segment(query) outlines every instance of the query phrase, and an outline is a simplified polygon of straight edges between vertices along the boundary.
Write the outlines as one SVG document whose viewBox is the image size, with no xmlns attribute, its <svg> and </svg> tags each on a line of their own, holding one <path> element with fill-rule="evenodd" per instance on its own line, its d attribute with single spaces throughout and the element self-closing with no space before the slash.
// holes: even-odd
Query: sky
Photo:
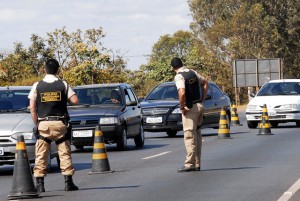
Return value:
<svg viewBox="0 0 300 201">
<path fill-rule="evenodd" d="M 43 38 L 47 38 L 47 33 L 65 27 L 69 33 L 79 29 L 84 30 L 102 27 L 106 35 L 103 41 L 103 46 L 108 49 L 118 50 L 128 64 L 128 69 L 137 70 L 141 64 L 146 64 L 154 44 L 159 40 L 160 36 L 167 34 L 171 35 L 180 30 L 189 30 L 189 26 L 192 21 L 188 5 L 187 0 L 0 0 L 0 51 L 7 50 L 12 50 L 15 42 L 21 42 L 26 48 L 30 43 L 30 38 L 33 33 Z"/>
</svg>

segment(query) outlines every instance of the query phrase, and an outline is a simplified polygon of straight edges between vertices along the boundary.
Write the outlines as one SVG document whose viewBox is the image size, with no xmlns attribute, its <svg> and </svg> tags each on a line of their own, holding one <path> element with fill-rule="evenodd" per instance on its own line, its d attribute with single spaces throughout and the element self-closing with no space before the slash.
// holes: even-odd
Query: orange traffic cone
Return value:
<svg viewBox="0 0 300 201">
<path fill-rule="evenodd" d="M 93 152 L 92 161 L 93 161 L 92 166 L 92 172 L 88 173 L 91 174 L 111 173 L 115 171 L 111 170 L 110 171 L 110 167 L 109 162 L 107 156 L 104 140 L 102 131 L 100 130 L 99 126 L 96 126 L 95 131 L 94 144 L 93 148 Z"/>
<path fill-rule="evenodd" d="M 262 110 L 261 122 L 259 124 L 259 130 L 258 135 L 274 135 L 271 132 L 271 130 L 269 120 L 267 108 L 266 104 L 264 104 Z"/>
<path fill-rule="evenodd" d="M 226 112 L 224 108 L 224 106 L 221 111 L 219 124 L 218 137 L 219 138 L 225 139 L 226 138 L 230 138 L 230 129 L 228 123 Z"/>
<path fill-rule="evenodd" d="M 241 125 L 239 119 L 238 115 L 237 108 L 235 104 L 232 105 L 231 118 L 231 125 L 243 126 L 242 125 L 242 123 Z"/>
<path fill-rule="evenodd" d="M 27 154 L 26 146 L 24 140 L 24 136 L 20 134 L 17 138 L 16 151 L 14 166 L 13 179 L 12 190 L 8 196 L 8 200 L 23 199 L 37 198 L 39 195 L 35 188 L 31 170 L 30 165 Z"/>
</svg>

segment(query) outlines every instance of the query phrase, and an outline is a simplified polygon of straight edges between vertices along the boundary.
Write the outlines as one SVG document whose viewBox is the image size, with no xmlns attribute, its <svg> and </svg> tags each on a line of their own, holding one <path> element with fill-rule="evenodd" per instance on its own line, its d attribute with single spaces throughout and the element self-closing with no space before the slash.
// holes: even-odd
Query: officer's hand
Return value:
<svg viewBox="0 0 300 201">
<path fill-rule="evenodd" d="M 184 109 L 181 109 L 182 114 L 185 115 L 187 114 L 185 113 L 189 110 L 186 108 L 182 108 Z"/>
</svg>

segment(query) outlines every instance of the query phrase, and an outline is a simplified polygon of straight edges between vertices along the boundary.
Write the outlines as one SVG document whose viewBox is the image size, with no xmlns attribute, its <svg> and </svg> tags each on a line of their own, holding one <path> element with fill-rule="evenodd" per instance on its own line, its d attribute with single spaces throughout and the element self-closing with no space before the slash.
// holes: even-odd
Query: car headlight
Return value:
<svg viewBox="0 0 300 201">
<path fill-rule="evenodd" d="M 281 106 L 282 108 L 287 109 L 296 109 L 297 108 L 297 104 L 285 104 Z"/>
<path fill-rule="evenodd" d="M 105 118 L 100 118 L 99 123 L 99 124 L 103 124 L 101 125 L 106 124 L 117 124 L 118 122 L 118 118 L 116 117 L 103 117 Z"/>
<path fill-rule="evenodd" d="M 259 109 L 261 108 L 257 105 L 248 105 L 248 109 L 251 109 L 249 110 L 254 109 Z"/>
<path fill-rule="evenodd" d="M 181 114 L 182 113 L 180 109 L 181 108 L 177 108 L 173 110 L 172 114 Z"/>
<path fill-rule="evenodd" d="M 11 135 L 12 138 L 17 140 L 17 136 L 22 135 L 24 136 L 24 140 L 31 140 L 36 139 L 34 134 L 32 133 L 34 132 L 18 132 L 20 133 L 15 133 Z"/>
</svg>

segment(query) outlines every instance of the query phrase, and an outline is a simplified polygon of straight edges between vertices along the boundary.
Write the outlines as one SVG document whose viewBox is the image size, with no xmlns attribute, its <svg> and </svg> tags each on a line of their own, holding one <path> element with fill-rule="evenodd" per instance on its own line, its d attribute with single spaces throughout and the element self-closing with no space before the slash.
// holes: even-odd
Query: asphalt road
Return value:
<svg viewBox="0 0 300 201">
<path fill-rule="evenodd" d="M 128 151 L 121 152 L 116 150 L 114 145 L 106 145 L 110 167 L 115 173 L 90 175 L 92 164 L 92 154 L 93 148 L 89 147 L 83 151 L 74 151 L 72 156 L 76 172 L 74 176 L 74 182 L 79 186 L 80 190 L 75 192 L 64 192 L 64 180 L 54 160 L 53 171 L 45 179 L 46 192 L 42 194 L 40 198 L 34 200 L 51 201 L 91 201 L 95 200 L 112 201 L 234 201 L 300 201 L 300 193 L 297 191 L 300 185 L 298 180 L 300 176 L 300 136 L 299 129 L 293 124 L 280 124 L 278 128 L 271 128 L 273 135 L 257 135 L 259 129 L 249 129 L 246 125 L 244 111 L 239 111 L 239 120 L 245 126 L 232 126 L 230 130 L 230 139 L 219 139 L 217 135 L 217 129 L 203 129 L 202 171 L 198 172 L 178 173 L 177 169 L 182 167 L 186 155 L 181 131 L 176 138 L 169 138 L 163 133 L 146 133 L 146 141 L 143 149 L 135 149 L 133 140 L 129 140 L 130 147 Z M 13 171 L 13 166 L 0 166 L 0 201 L 5 200 L 12 189 Z"/>
</svg>

